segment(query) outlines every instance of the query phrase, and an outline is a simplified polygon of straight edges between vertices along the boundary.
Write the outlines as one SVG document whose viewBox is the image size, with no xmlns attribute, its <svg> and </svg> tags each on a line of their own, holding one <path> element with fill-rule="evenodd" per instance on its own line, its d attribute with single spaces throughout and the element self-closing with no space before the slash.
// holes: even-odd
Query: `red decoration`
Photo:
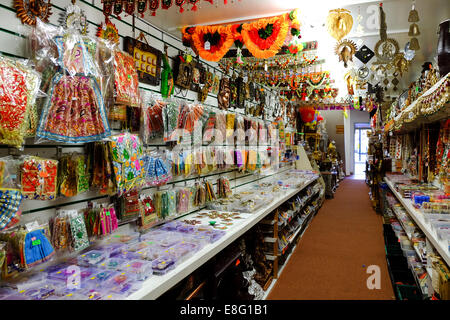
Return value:
<svg viewBox="0 0 450 320">
<path fill-rule="evenodd" d="M 159 7 L 159 0 L 149 0 L 149 8 L 152 12 L 151 15 L 154 16 L 156 15 L 156 11 Z"/>
<path fill-rule="evenodd" d="M 135 0 L 126 0 L 125 3 L 125 12 L 129 15 L 133 15 L 135 10 Z"/>
<path fill-rule="evenodd" d="M 173 0 L 161 0 L 161 8 L 165 10 L 168 10 L 173 4 Z"/>
<path fill-rule="evenodd" d="M 299 111 L 301 116 L 301 120 L 305 123 L 308 123 L 313 121 L 315 116 L 315 109 L 311 107 L 301 107 Z"/>
<path fill-rule="evenodd" d="M 200 1 L 198 0 L 188 0 L 189 4 L 193 5 L 191 9 L 192 11 L 196 11 L 198 10 L 197 3 Z"/>
<path fill-rule="evenodd" d="M 175 0 L 175 5 L 180 7 L 180 13 L 183 13 L 184 12 L 184 8 L 183 7 L 186 2 L 186 0 Z"/>
</svg>

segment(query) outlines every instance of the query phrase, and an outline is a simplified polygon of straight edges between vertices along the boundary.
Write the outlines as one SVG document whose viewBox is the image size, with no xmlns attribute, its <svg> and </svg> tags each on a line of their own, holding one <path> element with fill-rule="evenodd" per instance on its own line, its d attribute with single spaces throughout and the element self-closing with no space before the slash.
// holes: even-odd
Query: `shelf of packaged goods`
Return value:
<svg viewBox="0 0 450 320">
<path fill-rule="evenodd" d="M 421 212 L 413 206 L 412 200 L 403 198 L 395 188 L 392 182 L 387 178 L 383 178 L 388 185 L 392 192 L 400 202 L 417 225 L 422 231 L 436 249 L 441 256 L 448 265 L 450 265 L 450 256 L 448 248 L 448 244 L 438 238 L 436 231 L 432 229 L 430 223 L 426 222 Z"/>
<path fill-rule="evenodd" d="M 283 228 L 286 225 L 300 212 L 302 211 L 306 204 L 307 204 L 320 193 L 321 189 L 318 189 L 315 193 L 310 196 L 301 206 L 300 208 L 296 210 L 289 213 L 287 218 L 280 221 L 278 223 L 279 228 Z"/>
<path fill-rule="evenodd" d="M 228 229 L 226 234 L 222 238 L 215 242 L 207 245 L 190 257 L 181 263 L 173 270 L 162 276 L 153 276 L 144 282 L 143 286 L 139 290 L 127 297 L 128 300 L 151 300 L 157 298 L 169 290 L 180 281 L 193 272 L 216 255 L 262 220 L 270 213 L 299 192 L 301 191 L 314 181 L 318 179 L 318 176 L 311 179 L 300 188 L 286 190 L 282 197 L 275 199 L 267 206 L 253 213 L 249 214 L 246 219 L 242 219 L 240 223 Z M 190 215 L 183 217 L 190 218 Z M 195 212 L 192 216 L 196 215 Z"/>
</svg>

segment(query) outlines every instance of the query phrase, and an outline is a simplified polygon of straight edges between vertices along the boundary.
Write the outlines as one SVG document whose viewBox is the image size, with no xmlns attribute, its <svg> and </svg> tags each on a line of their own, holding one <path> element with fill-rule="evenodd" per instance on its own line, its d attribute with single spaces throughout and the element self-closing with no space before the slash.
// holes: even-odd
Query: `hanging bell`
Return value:
<svg viewBox="0 0 450 320">
<path fill-rule="evenodd" d="M 415 6 L 413 6 L 411 11 L 409 13 L 408 22 L 414 22 L 414 23 L 419 21 L 419 16 L 417 10 L 415 10 Z"/>
<path fill-rule="evenodd" d="M 416 37 L 416 36 L 420 35 L 420 31 L 418 25 L 414 23 L 410 25 L 408 36 L 412 37 Z"/>
<path fill-rule="evenodd" d="M 414 51 L 420 50 L 420 47 L 419 42 L 417 38 L 413 37 L 412 39 L 411 37 L 410 44 L 410 50 L 416 50 Z"/>
</svg>

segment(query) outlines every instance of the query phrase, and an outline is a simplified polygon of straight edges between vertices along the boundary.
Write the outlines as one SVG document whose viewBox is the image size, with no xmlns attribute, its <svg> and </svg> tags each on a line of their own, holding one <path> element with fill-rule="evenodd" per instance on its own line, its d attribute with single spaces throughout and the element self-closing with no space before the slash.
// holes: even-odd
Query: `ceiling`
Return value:
<svg viewBox="0 0 450 320">
<path fill-rule="evenodd" d="M 326 59 L 325 70 L 329 70 L 341 92 L 346 92 L 346 87 L 342 76 L 352 68 L 356 69 L 363 65 L 357 58 L 346 69 L 334 53 L 336 40 L 327 33 L 324 23 L 330 9 L 343 8 L 350 10 L 354 21 L 352 30 L 347 37 L 355 41 L 358 46 L 364 44 L 374 51 L 375 44 L 380 38 L 379 33 L 378 8 L 380 1 L 360 0 L 229 0 L 226 6 L 222 0 L 214 0 L 212 4 L 205 0 L 200 0 L 197 11 L 190 11 L 191 5 L 185 4 L 183 13 L 179 13 L 179 8 L 174 5 L 168 10 L 159 9 L 153 17 L 147 12 L 145 18 L 154 25 L 181 39 L 180 28 L 187 25 L 223 24 L 277 15 L 298 8 L 300 15 L 302 40 L 306 41 L 313 40 L 319 41 L 318 57 Z M 421 34 L 418 38 L 421 47 L 409 67 L 409 71 L 400 78 L 400 83 L 396 92 L 392 91 L 393 86 L 389 85 L 387 95 L 395 96 L 408 87 L 409 83 L 418 78 L 421 71 L 421 66 L 426 60 L 436 64 L 435 58 L 438 36 L 437 32 L 439 23 L 450 18 L 450 4 L 448 0 L 416 0 L 415 3 L 420 19 L 418 23 Z M 409 27 L 408 16 L 412 4 L 412 0 L 384 0 L 383 5 L 386 16 L 388 38 L 393 38 L 398 41 L 401 53 L 409 40 L 408 33 Z M 360 13 L 362 17 L 361 23 L 364 29 L 363 37 L 356 37 L 357 18 Z M 372 84 L 378 83 L 377 79 L 371 79 Z M 367 64 L 369 68 L 375 57 Z"/>
</svg>

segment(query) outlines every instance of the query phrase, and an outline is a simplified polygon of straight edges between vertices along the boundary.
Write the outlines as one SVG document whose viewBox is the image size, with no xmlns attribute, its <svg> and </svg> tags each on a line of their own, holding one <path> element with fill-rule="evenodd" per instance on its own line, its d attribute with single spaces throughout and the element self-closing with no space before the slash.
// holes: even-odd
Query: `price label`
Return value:
<svg viewBox="0 0 450 320">
<path fill-rule="evenodd" d="M 208 50 L 209 51 L 211 49 L 210 44 L 209 40 L 208 42 L 207 40 L 204 45 L 204 50 Z"/>
<path fill-rule="evenodd" d="M 41 244 L 41 240 L 39 239 L 37 240 L 32 241 L 32 245 L 34 246 L 39 245 Z"/>
</svg>

